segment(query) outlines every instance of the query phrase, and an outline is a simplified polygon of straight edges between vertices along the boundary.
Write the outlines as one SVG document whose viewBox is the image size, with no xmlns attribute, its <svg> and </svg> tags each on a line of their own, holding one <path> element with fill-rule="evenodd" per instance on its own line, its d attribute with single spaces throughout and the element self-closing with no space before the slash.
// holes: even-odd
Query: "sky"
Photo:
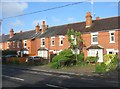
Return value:
<svg viewBox="0 0 120 89">
<path fill-rule="evenodd" d="M 2 22 L 2 33 L 7 34 L 9 34 L 9 31 L 12 27 L 14 30 L 14 32 L 18 32 L 21 30 L 23 31 L 34 30 L 36 25 L 39 23 L 41 25 L 42 20 L 45 20 L 47 25 L 50 27 L 52 26 L 56 26 L 71 23 L 80 22 L 85 21 L 86 12 L 90 11 L 92 14 L 93 16 L 93 19 L 98 16 L 101 18 L 107 18 L 111 17 L 118 16 L 118 2 L 94 2 L 94 4 L 92 4 L 86 0 L 83 0 L 83 3 L 81 3 L 62 8 L 51 10 L 39 13 L 32 14 L 18 17 L 11 18 L 5 19 L 2 18 L 4 18 L 12 16 L 16 16 L 17 15 L 29 13 L 37 11 L 39 11 L 51 8 L 68 4 L 74 3 L 76 2 L 49 2 L 45 1 L 47 2 L 5 2 L 0 3 L 1 8 L 0 10 L 2 14 L 0 15 L 0 19 L 3 19 Z M 93 15 L 94 13 L 96 14 L 94 15 Z M 93 5 L 93 10 L 92 8 Z"/>
</svg>

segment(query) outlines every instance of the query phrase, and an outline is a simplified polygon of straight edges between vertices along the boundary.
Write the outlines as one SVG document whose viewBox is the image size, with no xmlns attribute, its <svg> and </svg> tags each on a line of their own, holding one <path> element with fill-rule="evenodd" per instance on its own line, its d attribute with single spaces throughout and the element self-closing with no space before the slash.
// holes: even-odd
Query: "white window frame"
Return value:
<svg viewBox="0 0 120 89">
<path fill-rule="evenodd" d="M 18 41 L 17 44 L 17 48 L 20 48 L 20 41 Z"/>
<path fill-rule="evenodd" d="M 51 46 L 55 46 L 55 37 L 51 37 Z M 54 45 L 53 43 L 54 40 Z"/>
<path fill-rule="evenodd" d="M 108 55 L 110 51 L 111 52 L 112 52 L 113 55 L 114 53 L 114 49 L 106 49 Z"/>
<path fill-rule="evenodd" d="M 64 36 L 59 36 L 59 46 L 63 46 L 63 43 L 61 45 L 61 40 L 63 42 L 63 40 Z"/>
<path fill-rule="evenodd" d="M 15 41 L 13 41 L 13 48 L 15 48 Z"/>
<path fill-rule="evenodd" d="M 27 46 L 27 40 L 25 40 L 23 41 L 24 45 L 24 48 L 28 47 Z M 26 42 L 26 47 L 25 45 Z"/>
<path fill-rule="evenodd" d="M 41 47 L 45 47 L 45 38 L 42 38 L 41 39 Z M 43 43 L 43 39 L 44 39 L 44 46 Z"/>
<path fill-rule="evenodd" d="M 110 37 L 110 43 L 115 43 L 115 35 L 115 31 L 109 31 Z M 114 41 L 112 41 L 112 37 L 114 37 Z M 113 33 L 114 35 L 110 35 Z"/>
<path fill-rule="evenodd" d="M 7 42 L 7 48 L 10 48 L 10 42 Z M 8 44 L 9 44 L 9 45 L 8 46 Z"/>
<path fill-rule="evenodd" d="M 94 32 L 96 33 L 91 33 L 91 44 L 98 44 L 98 36 L 98 32 Z M 97 37 L 97 42 L 93 42 L 93 38 L 96 37 Z M 96 34 L 97 36 L 95 36 Z"/>
</svg>

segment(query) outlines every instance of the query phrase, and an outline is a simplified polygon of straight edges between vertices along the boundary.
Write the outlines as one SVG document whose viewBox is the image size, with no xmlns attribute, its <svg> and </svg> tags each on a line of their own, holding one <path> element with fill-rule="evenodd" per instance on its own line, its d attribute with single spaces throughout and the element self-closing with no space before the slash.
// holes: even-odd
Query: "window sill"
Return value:
<svg viewBox="0 0 120 89">
<path fill-rule="evenodd" d="M 98 42 L 93 42 L 90 44 L 98 44 Z"/>
<path fill-rule="evenodd" d="M 113 41 L 109 42 L 112 43 L 116 43 Z"/>
</svg>

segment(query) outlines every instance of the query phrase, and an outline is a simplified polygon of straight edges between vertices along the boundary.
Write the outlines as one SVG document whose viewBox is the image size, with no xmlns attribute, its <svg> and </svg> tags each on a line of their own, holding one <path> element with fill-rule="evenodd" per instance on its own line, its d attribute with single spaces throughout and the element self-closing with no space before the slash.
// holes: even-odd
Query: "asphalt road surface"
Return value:
<svg viewBox="0 0 120 89">
<path fill-rule="evenodd" d="M 75 88 L 80 87 L 118 87 L 118 81 L 114 81 L 109 79 L 107 80 L 99 78 L 93 77 L 79 76 L 75 76 L 56 74 L 41 72 L 26 70 L 18 69 L 14 68 L 10 68 L 6 66 L 3 66 L 2 75 L 1 74 L 2 78 L 2 85 L 3 89 L 5 87 L 11 87 L 15 89 L 22 89 L 22 87 L 44 87 L 61 89 L 69 89 L 71 87 L 77 87 Z"/>
</svg>

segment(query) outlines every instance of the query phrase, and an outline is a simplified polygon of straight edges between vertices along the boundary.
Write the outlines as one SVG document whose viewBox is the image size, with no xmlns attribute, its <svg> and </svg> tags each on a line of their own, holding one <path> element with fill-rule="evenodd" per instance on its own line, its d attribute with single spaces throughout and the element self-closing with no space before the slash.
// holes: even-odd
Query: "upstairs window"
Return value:
<svg viewBox="0 0 120 89">
<path fill-rule="evenodd" d="M 27 40 L 24 40 L 24 48 L 28 47 L 27 46 Z"/>
<path fill-rule="evenodd" d="M 51 45 L 54 46 L 55 44 L 55 37 L 51 37 Z"/>
<path fill-rule="evenodd" d="M 13 48 L 15 48 L 15 41 L 13 41 Z"/>
<path fill-rule="evenodd" d="M 60 41 L 59 39 L 59 45 L 62 46 L 63 44 L 63 40 L 64 36 L 59 36 Z"/>
<path fill-rule="evenodd" d="M 98 44 L 98 33 L 92 33 L 91 36 L 91 44 Z"/>
<path fill-rule="evenodd" d="M 45 45 L 45 38 L 41 38 L 41 47 L 44 47 Z"/>
<path fill-rule="evenodd" d="M 7 42 L 7 48 L 10 48 L 10 42 Z"/>
<path fill-rule="evenodd" d="M 115 43 L 115 36 L 114 31 L 112 31 L 108 32 L 110 33 L 110 43 Z"/>
<path fill-rule="evenodd" d="M 17 44 L 17 48 L 20 48 L 20 41 L 18 41 Z"/>
</svg>

